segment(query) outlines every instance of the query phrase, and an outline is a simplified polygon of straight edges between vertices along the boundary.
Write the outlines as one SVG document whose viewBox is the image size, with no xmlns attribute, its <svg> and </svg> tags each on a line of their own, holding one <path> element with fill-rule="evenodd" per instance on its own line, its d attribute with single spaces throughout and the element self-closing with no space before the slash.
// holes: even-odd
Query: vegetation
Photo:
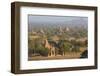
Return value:
<svg viewBox="0 0 100 76">
<path fill-rule="evenodd" d="M 72 44 L 64 40 L 59 41 L 59 45 L 58 43 L 59 47 L 60 53 L 65 52 L 63 53 L 71 51 L 70 49 L 72 46 Z"/>
<path fill-rule="evenodd" d="M 50 27 L 45 27 L 37 29 L 32 29 L 35 30 L 33 34 L 33 30 L 32 32 L 29 32 L 28 37 L 28 43 L 29 55 L 33 54 L 35 56 L 48 56 L 50 52 L 52 56 L 53 54 L 53 56 L 60 55 L 67 55 L 65 54 L 69 52 L 72 53 L 70 52 L 74 53 L 73 52 L 77 53 L 81 51 L 80 48 L 84 48 L 83 47 L 87 48 L 87 30 L 84 28 L 78 28 L 76 29 L 75 27 L 71 28 L 68 28 L 71 30 L 65 30 L 65 28 L 59 29 L 59 27 L 55 27 L 57 28 L 53 27 L 52 28 Z M 47 40 L 47 44 L 46 44 L 45 44 L 45 40 Z M 45 45 L 46 45 L 48 46 L 46 47 Z"/>
<path fill-rule="evenodd" d="M 49 53 L 48 48 L 45 48 L 42 46 L 38 46 L 35 50 L 36 52 L 42 56 L 48 56 L 48 51 Z"/>
</svg>

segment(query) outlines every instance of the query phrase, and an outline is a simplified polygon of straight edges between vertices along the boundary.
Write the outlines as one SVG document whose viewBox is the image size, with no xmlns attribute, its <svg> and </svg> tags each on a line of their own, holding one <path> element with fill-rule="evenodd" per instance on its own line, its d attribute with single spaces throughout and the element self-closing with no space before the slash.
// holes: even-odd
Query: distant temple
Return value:
<svg viewBox="0 0 100 76">
<path fill-rule="evenodd" d="M 40 33 L 44 34 L 44 30 L 42 29 L 40 29 Z"/>
<path fill-rule="evenodd" d="M 59 30 L 60 33 L 71 31 L 70 30 L 68 27 L 62 28 L 60 25 Z"/>
<path fill-rule="evenodd" d="M 65 32 L 68 32 L 70 30 L 67 26 L 65 29 Z"/>
</svg>

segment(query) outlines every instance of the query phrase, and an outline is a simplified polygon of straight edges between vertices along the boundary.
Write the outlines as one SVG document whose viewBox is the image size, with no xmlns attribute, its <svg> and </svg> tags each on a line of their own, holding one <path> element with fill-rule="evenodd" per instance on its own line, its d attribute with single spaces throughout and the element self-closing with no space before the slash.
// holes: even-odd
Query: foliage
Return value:
<svg viewBox="0 0 100 76">
<path fill-rule="evenodd" d="M 39 46 L 34 50 L 38 51 L 36 52 L 43 56 L 48 56 L 48 52 L 49 52 L 47 48 L 44 48 L 43 46 Z"/>
<path fill-rule="evenodd" d="M 63 51 L 66 52 L 70 51 L 71 46 L 72 46 L 69 42 L 61 40 L 59 44 L 60 51 L 63 52 Z"/>
<path fill-rule="evenodd" d="M 43 50 L 44 52 L 45 53 L 44 49 L 45 50 L 42 46 L 42 40 L 38 38 L 37 39 L 31 40 L 29 39 L 28 43 L 29 53 L 33 54 L 32 53 L 34 54 L 35 53 L 41 54 L 39 55 L 43 54 Z"/>
<path fill-rule="evenodd" d="M 87 58 L 88 56 L 88 51 L 86 49 L 81 55 L 80 59 L 81 58 Z"/>
</svg>

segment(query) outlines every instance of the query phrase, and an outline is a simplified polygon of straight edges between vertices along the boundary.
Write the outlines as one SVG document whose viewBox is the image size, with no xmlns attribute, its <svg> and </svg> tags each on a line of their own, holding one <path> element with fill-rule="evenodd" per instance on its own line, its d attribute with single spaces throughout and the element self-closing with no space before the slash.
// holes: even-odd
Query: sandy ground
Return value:
<svg viewBox="0 0 100 76">
<path fill-rule="evenodd" d="M 62 59 L 76 59 L 80 58 L 81 54 L 80 56 L 81 52 L 77 53 L 68 53 L 64 56 L 59 55 L 55 56 L 51 56 L 45 57 L 41 56 L 29 57 L 28 60 L 49 60 Z"/>
<path fill-rule="evenodd" d="M 80 58 L 82 53 L 83 53 L 86 48 L 81 48 L 80 50 L 82 51 L 78 52 L 69 52 L 65 54 L 67 55 L 63 56 L 59 55 L 55 56 L 50 56 L 46 57 L 40 56 L 32 56 L 28 57 L 29 62 L 30 61 L 35 60 L 50 60 L 63 59 L 79 59 Z"/>
</svg>

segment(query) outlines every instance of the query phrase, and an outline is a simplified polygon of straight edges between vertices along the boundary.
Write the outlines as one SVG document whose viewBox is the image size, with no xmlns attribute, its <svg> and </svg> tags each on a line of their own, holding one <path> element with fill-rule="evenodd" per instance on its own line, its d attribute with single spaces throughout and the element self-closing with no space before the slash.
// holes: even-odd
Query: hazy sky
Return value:
<svg viewBox="0 0 100 76">
<path fill-rule="evenodd" d="M 80 24 L 87 26 L 88 21 L 88 17 L 82 17 L 68 16 L 52 16 L 38 15 L 28 15 L 28 21 L 29 25 L 33 26 L 36 25 L 38 26 L 39 24 L 39 26 L 43 24 L 45 25 L 46 23 L 46 25 L 49 24 L 47 25 L 52 24 L 58 25 L 61 24 L 66 25 L 71 24 L 71 26 L 76 24 L 77 25 L 82 25 Z"/>
</svg>

